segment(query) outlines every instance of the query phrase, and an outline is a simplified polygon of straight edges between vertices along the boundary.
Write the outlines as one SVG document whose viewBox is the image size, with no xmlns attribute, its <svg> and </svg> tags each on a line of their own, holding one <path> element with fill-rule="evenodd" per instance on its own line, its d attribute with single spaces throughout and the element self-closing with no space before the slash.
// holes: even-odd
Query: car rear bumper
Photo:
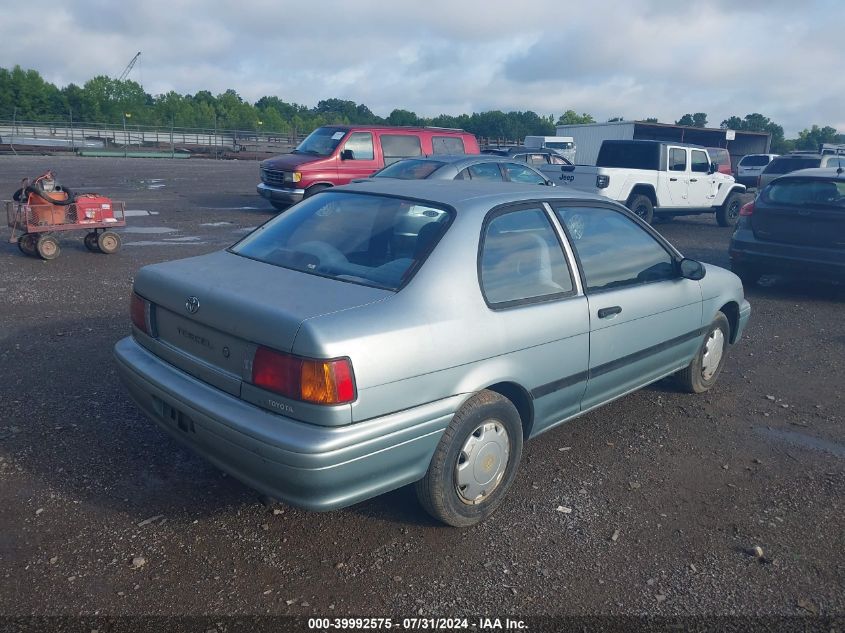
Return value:
<svg viewBox="0 0 845 633">
<path fill-rule="evenodd" d="M 258 194 L 270 201 L 285 204 L 294 204 L 302 200 L 304 196 L 305 190 L 297 188 L 289 188 L 273 187 L 264 183 L 259 183 L 256 189 Z"/>
<path fill-rule="evenodd" d="M 788 244 L 777 242 L 764 242 L 756 239 L 750 228 L 736 232 L 730 243 L 729 252 L 731 264 L 753 269 L 761 273 L 777 273 L 787 275 L 801 274 L 826 279 L 845 279 L 845 252 L 841 249 L 832 249 Z"/>
<path fill-rule="evenodd" d="M 290 504 L 312 510 L 329 510 L 349 505 L 416 481 L 424 476 L 439 439 L 463 399 L 456 396 L 374 419 L 341 427 L 325 427 L 305 423 L 263 410 L 215 388 L 168 364 L 141 346 L 130 336 L 116 343 L 114 350 L 120 376 L 137 405 L 164 430 L 218 467 L 257 491 Z"/>
</svg>

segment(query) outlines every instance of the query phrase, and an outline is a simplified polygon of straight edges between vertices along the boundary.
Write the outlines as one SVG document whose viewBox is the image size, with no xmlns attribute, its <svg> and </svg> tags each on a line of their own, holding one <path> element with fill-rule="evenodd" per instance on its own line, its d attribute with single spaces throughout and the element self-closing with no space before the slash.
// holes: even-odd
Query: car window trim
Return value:
<svg viewBox="0 0 845 633">
<path fill-rule="evenodd" d="M 478 287 L 486 305 L 491 311 L 497 311 L 571 299 L 582 295 L 581 294 L 576 272 L 572 269 L 572 263 L 567 256 L 567 251 L 556 228 L 554 220 L 550 215 L 545 201 L 539 200 L 525 200 L 514 203 L 506 203 L 492 208 L 486 214 L 480 230 L 476 265 Z M 489 224 L 495 219 L 510 212 L 520 211 L 526 209 L 538 209 L 542 211 L 547 220 L 564 257 L 572 286 L 572 290 L 552 294 L 497 303 L 489 303 L 482 281 L 482 256 Z"/>
</svg>

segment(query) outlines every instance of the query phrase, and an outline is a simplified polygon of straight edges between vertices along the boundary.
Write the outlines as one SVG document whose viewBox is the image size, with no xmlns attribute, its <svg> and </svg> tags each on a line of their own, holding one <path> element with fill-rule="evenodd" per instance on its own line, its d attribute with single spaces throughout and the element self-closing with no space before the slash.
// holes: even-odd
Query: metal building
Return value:
<svg viewBox="0 0 845 633">
<path fill-rule="evenodd" d="M 728 148 L 734 167 L 745 154 L 760 153 L 769 153 L 771 142 L 771 134 L 763 132 L 731 131 L 720 128 L 702 128 L 638 121 L 621 121 L 615 122 L 556 126 L 557 136 L 572 136 L 576 145 L 576 163 L 594 166 L 603 140 L 656 140 L 687 143 L 710 147 Z"/>
</svg>

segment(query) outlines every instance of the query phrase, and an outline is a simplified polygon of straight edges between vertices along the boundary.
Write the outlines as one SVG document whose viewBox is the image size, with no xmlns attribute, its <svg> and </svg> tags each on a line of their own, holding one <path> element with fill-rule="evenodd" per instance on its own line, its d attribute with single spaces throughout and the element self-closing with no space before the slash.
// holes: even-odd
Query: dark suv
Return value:
<svg viewBox="0 0 845 633">
<path fill-rule="evenodd" d="M 802 169 L 778 178 L 762 189 L 757 199 L 743 206 L 729 246 L 731 269 L 746 283 L 755 283 L 764 273 L 800 274 L 829 279 L 845 279 L 845 168 Z"/>
</svg>

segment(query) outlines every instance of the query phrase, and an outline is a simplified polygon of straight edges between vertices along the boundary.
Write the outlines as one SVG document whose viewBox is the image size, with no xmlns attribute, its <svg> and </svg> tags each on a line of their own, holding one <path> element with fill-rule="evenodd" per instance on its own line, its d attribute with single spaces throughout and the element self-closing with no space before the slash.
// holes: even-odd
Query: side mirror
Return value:
<svg viewBox="0 0 845 633">
<path fill-rule="evenodd" d="M 696 281 L 701 280 L 706 275 L 706 270 L 703 264 L 695 260 L 687 258 L 683 258 L 679 264 L 679 268 L 680 276 L 683 278 Z"/>
<path fill-rule="evenodd" d="M 342 160 L 352 160 L 354 159 L 354 155 L 352 150 L 350 149 L 344 149 L 341 151 L 340 158 Z"/>
<path fill-rule="evenodd" d="M 710 167 L 710 169 L 709 173 L 712 174 L 718 172 L 719 168 L 719 164 L 715 162 L 711 162 Z"/>
</svg>

